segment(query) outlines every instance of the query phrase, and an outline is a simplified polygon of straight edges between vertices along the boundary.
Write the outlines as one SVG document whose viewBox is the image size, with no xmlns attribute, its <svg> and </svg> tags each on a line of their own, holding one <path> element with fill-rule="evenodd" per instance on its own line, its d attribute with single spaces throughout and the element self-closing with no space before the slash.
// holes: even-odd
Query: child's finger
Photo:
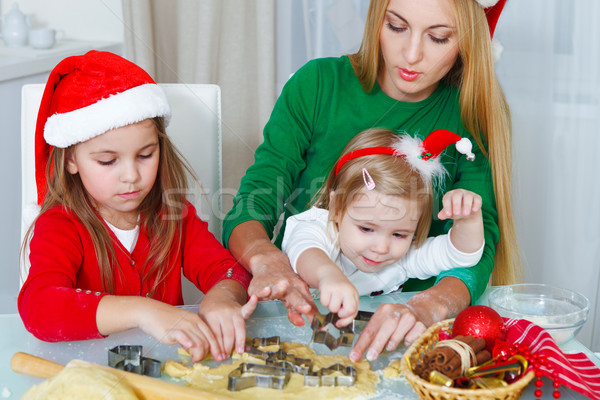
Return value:
<svg viewBox="0 0 600 400">
<path fill-rule="evenodd" d="M 245 320 L 238 318 L 234 318 L 233 322 L 235 339 L 235 347 L 237 353 L 242 354 L 245 350 L 245 343 L 246 335 Z"/>
<path fill-rule="evenodd" d="M 471 214 L 473 205 L 474 197 L 473 195 L 464 195 L 462 199 L 462 214 L 463 216 L 467 216 Z"/>
<path fill-rule="evenodd" d="M 442 200 L 442 209 L 438 214 L 438 218 L 442 220 L 444 220 L 452 216 L 452 209 L 451 194 L 450 192 L 445 195 L 444 196 Z"/>
<path fill-rule="evenodd" d="M 241 308 L 241 313 L 242 317 L 244 320 L 248 320 L 256 308 L 258 303 L 258 298 L 256 295 L 252 295 L 245 305 L 244 304 Z"/>
<path fill-rule="evenodd" d="M 452 215 L 456 216 L 461 215 L 462 210 L 462 206 L 464 199 L 464 193 L 459 190 L 455 190 L 457 191 L 453 191 L 451 198 L 452 208 Z"/>
<path fill-rule="evenodd" d="M 329 303 L 328 308 L 330 312 L 334 313 L 338 313 L 340 310 L 342 306 L 342 297 L 337 294 L 332 294 Z"/>
<path fill-rule="evenodd" d="M 169 332 L 169 336 L 182 346 L 190 355 L 193 362 L 197 362 L 203 359 L 206 355 L 209 349 L 202 341 L 194 340 L 184 332 L 180 330 L 173 330 Z"/>
<path fill-rule="evenodd" d="M 472 208 L 472 212 L 476 212 L 480 210 L 482 206 L 482 200 L 481 196 L 477 195 L 474 195 Z"/>
<path fill-rule="evenodd" d="M 218 361 L 221 361 L 227 358 L 224 352 L 220 343 L 216 338 L 209 326 L 203 322 L 199 322 L 198 325 L 201 335 L 200 339 L 207 344 L 214 359 Z"/>
</svg>

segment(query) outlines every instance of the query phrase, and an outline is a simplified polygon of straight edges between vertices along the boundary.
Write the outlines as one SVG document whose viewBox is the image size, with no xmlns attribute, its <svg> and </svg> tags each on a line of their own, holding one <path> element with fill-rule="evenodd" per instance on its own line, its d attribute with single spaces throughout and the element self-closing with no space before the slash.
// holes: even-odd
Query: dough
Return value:
<svg viewBox="0 0 600 400">
<path fill-rule="evenodd" d="M 137 400 L 138 398 L 130 387 L 115 375 L 100 368 L 87 367 L 67 366 L 57 375 L 41 383 L 30 388 L 21 398 L 21 400 L 76 400 L 80 399 L 91 400 Z"/>
<path fill-rule="evenodd" d="M 401 372 L 401 360 L 399 359 L 395 359 L 391 360 L 387 367 L 384 368 L 382 372 L 383 376 L 387 378 L 397 378 L 400 376 Z"/>
<path fill-rule="evenodd" d="M 190 386 L 204 391 L 226 396 L 236 399 L 284 400 L 307 399 L 315 400 L 341 398 L 347 399 L 372 396 L 376 394 L 376 386 L 379 379 L 376 373 L 370 369 L 368 361 L 362 360 L 357 363 L 352 362 L 347 356 L 339 355 L 318 355 L 309 347 L 297 343 L 281 342 L 282 351 L 300 358 L 309 358 L 313 360 L 313 371 L 339 363 L 356 367 L 358 374 L 357 379 L 354 385 L 350 387 L 304 387 L 304 376 L 296 373 L 291 373 L 291 379 L 283 390 L 263 388 L 251 388 L 239 391 L 228 391 L 227 386 L 229 373 L 243 362 L 259 363 L 264 364 L 264 360 L 253 357 L 247 353 L 237 356 L 232 364 L 223 363 L 215 368 L 209 368 L 202 364 L 198 363 L 191 367 L 178 362 L 169 360 L 165 363 L 164 372 L 173 377 L 180 377 Z M 279 349 L 270 347 L 267 351 L 275 351 Z M 266 347 L 260 349 L 266 352 Z"/>
</svg>

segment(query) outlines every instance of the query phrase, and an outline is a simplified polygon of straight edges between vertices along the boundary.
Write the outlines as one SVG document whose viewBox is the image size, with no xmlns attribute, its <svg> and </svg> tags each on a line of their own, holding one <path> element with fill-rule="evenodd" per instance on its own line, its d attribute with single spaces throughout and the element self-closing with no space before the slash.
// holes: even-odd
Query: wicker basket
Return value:
<svg viewBox="0 0 600 400">
<path fill-rule="evenodd" d="M 524 389 L 534 376 L 534 372 L 530 371 L 519 380 L 507 386 L 493 389 L 463 389 L 436 385 L 424 380 L 411 371 L 407 363 L 407 358 L 413 366 L 420 360 L 424 354 L 433 349 L 439 340 L 439 332 L 442 330 L 450 331 L 454 319 L 448 319 L 433 325 L 416 341 L 411 345 L 404 355 L 401 362 L 401 370 L 412 387 L 419 396 L 420 399 L 449 400 L 475 400 L 492 399 L 507 400 L 518 399 Z"/>
</svg>

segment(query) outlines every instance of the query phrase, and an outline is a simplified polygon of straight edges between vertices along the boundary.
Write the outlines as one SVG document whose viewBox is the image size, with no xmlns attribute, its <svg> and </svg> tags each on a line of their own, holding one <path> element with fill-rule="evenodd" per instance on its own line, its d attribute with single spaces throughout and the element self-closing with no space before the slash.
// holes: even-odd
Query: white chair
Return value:
<svg viewBox="0 0 600 400">
<path fill-rule="evenodd" d="M 221 134 L 221 100 L 220 87 L 216 85 L 200 84 L 159 84 L 165 91 L 172 109 L 172 117 L 167 132 L 171 139 L 191 165 L 203 187 L 192 186 L 193 190 L 189 193 L 188 198 L 196 207 L 201 218 L 209 223 L 209 229 L 220 242 L 222 209 L 221 194 L 222 181 Z M 35 181 L 34 156 L 34 137 L 37 115 L 44 88 L 43 84 L 23 85 L 22 92 L 21 138 L 22 180 L 22 212 L 30 205 L 36 202 L 37 196 Z M 201 293 L 187 279 L 183 279 L 185 304 L 197 304 L 201 298 Z M 26 218 L 22 218 L 21 240 L 29 227 Z M 27 264 L 21 272 L 21 286 L 26 276 L 29 267 Z"/>
</svg>

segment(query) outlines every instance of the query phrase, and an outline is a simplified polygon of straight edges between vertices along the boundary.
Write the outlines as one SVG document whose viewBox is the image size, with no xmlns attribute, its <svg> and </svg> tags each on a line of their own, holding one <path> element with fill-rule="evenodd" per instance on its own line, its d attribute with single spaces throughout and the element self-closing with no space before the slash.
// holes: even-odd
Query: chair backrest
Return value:
<svg viewBox="0 0 600 400">
<path fill-rule="evenodd" d="M 189 162 L 202 186 L 190 185 L 193 189 L 188 195 L 188 199 L 196 206 L 199 216 L 209 224 L 209 228 L 216 238 L 220 240 L 222 207 L 221 198 L 222 177 L 221 140 L 221 95 L 219 86 L 206 84 L 159 84 L 165 91 L 172 110 L 171 124 L 167 127 L 167 133 L 175 145 Z M 44 88 L 44 84 L 29 84 L 22 87 L 21 141 L 22 177 L 22 215 L 21 240 L 29 227 L 29 218 L 25 214 L 37 200 L 37 192 L 35 183 L 34 152 L 34 137 L 37 115 Z M 199 293 L 192 284 L 184 279 L 184 298 L 187 303 L 198 303 Z M 21 272 L 21 285 L 27 274 L 28 265 Z"/>
</svg>

